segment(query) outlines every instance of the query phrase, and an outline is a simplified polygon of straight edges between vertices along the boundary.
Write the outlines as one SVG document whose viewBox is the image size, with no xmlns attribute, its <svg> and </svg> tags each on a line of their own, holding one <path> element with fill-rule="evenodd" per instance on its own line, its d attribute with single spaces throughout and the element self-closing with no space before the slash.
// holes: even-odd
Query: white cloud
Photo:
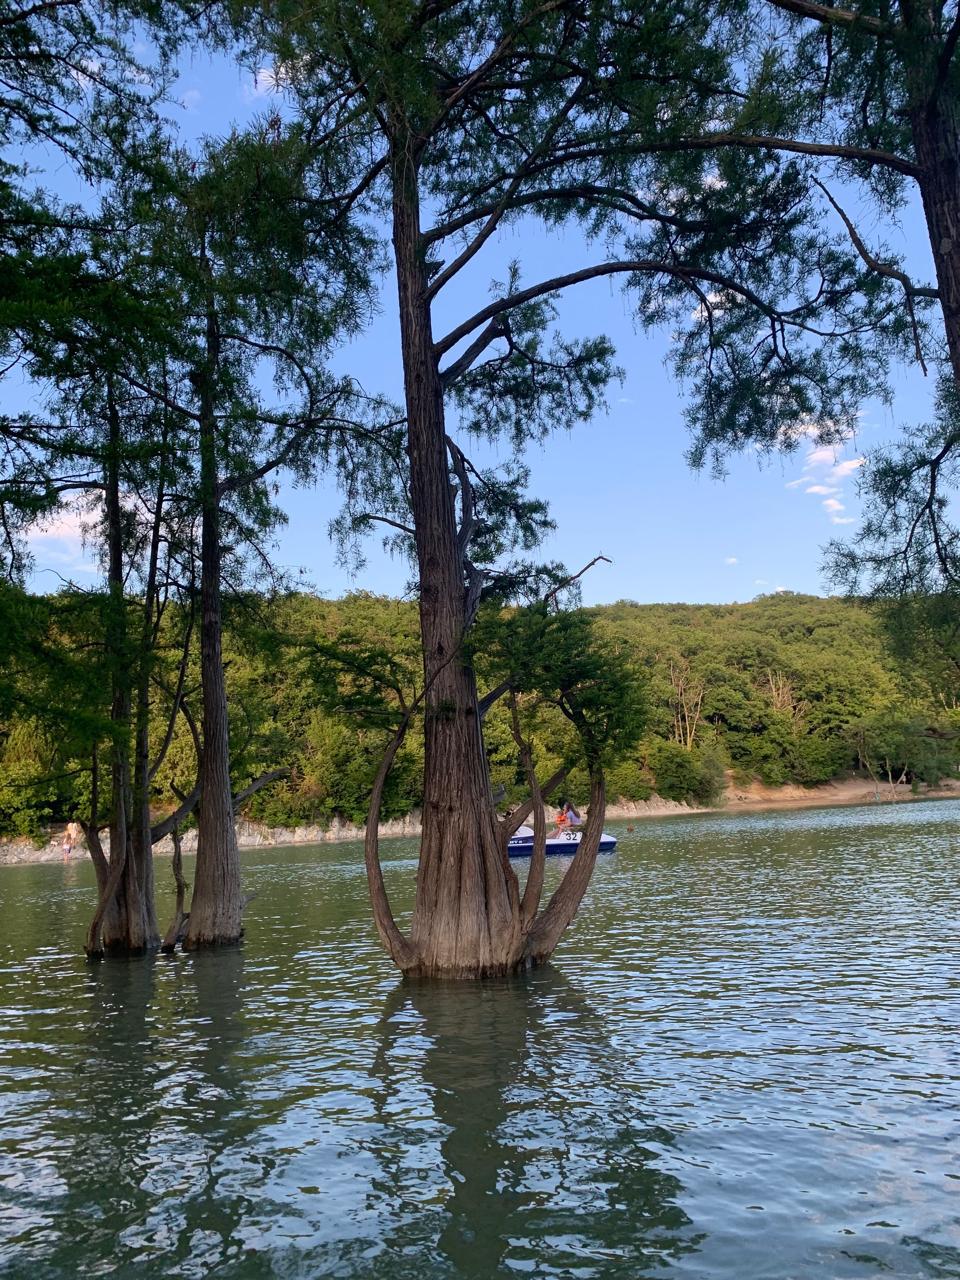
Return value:
<svg viewBox="0 0 960 1280">
<path fill-rule="evenodd" d="M 721 314 L 725 308 L 724 294 L 715 291 L 704 294 L 705 302 L 700 302 L 696 308 L 690 313 L 692 319 L 706 319 L 710 310 L 714 314 Z"/>
<path fill-rule="evenodd" d="M 832 446 L 818 446 L 810 451 L 804 465 L 804 470 L 810 470 L 822 467 L 833 467 L 836 460 L 836 452 Z"/>
<path fill-rule="evenodd" d="M 768 585 L 768 580 L 758 578 L 754 580 L 754 586 L 764 586 Z"/>
<path fill-rule="evenodd" d="M 803 487 L 804 494 L 824 499 L 821 504 L 832 524 L 850 524 L 855 522 L 853 517 L 841 517 L 839 513 L 844 512 L 842 481 L 850 476 L 864 464 L 865 459 L 859 456 L 841 460 L 837 457 L 838 448 L 832 445 L 818 445 L 813 443 L 806 456 L 803 466 L 803 475 L 786 483 L 788 489 Z M 798 430 L 800 437 L 806 436 L 815 442 L 815 431 L 803 424 Z"/>
<path fill-rule="evenodd" d="M 775 593 L 783 593 L 789 591 L 787 587 L 780 585 L 775 588 Z"/>
<path fill-rule="evenodd" d="M 724 559 L 724 564 L 730 566 L 738 564 L 738 558 L 734 556 L 729 556 Z"/>
<path fill-rule="evenodd" d="M 83 514 L 77 507 L 64 504 L 32 529 L 28 535 L 28 542 L 53 540 L 66 541 L 78 541 L 82 538 L 85 521 Z"/>
<path fill-rule="evenodd" d="M 71 68 L 70 75 L 80 87 L 85 89 L 90 87 L 95 79 L 99 79 L 103 71 L 103 64 L 96 59 L 81 57 L 75 66 Z"/>
<path fill-rule="evenodd" d="M 839 479 L 849 476 L 865 463 L 864 457 L 856 457 L 856 458 L 845 460 L 835 465 L 832 469 L 832 474 L 834 478 Z"/>
<path fill-rule="evenodd" d="M 821 429 L 815 422 L 807 420 L 782 427 L 778 433 L 778 442 L 781 447 L 788 447 L 796 444 L 804 440 L 815 442 L 821 433 Z"/>
<path fill-rule="evenodd" d="M 180 102 L 188 112 L 196 111 L 202 100 L 202 93 L 197 89 L 187 89 L 181 96 Z"/>
<path fill-rule="evenodd" d="M 98 574 L 99 568 L 84 558 L 86 529 L 96 517 L 96 511 L 88 511 L 79 505 L 65 503 L 31 529 L 27 536 L 27 543 L 35 559 L 38 570 L 51 570 L 63 576 Z"/>
<path fill-rule="evenodd" d="M 282 90 L 287 79 L 282 68 L 272 67 L 260 67 L 254 73 L 252 85 L 244 86 L 244 97 L 248 100 L 262 98 Z"/>
</svg>

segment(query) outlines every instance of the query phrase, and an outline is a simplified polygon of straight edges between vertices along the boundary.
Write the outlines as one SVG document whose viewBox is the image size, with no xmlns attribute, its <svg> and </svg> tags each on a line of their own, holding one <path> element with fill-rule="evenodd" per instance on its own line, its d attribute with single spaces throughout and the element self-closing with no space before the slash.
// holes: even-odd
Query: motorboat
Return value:
<svg viewBox="0 0 960 1280">
<path fill-rule="evenodd" d="M 574 829 L 569 829 L 547 838 L 545 851 L 547 855 L 573 856 L 576 852 L 582 837 L 582 831 Z M 530 857 L 533 851 L 534 833 L 529 826 L 521 826 L 510 840 L 508 846 L 508 852 L 511 857 Z M 600 838 L 599 852 L 610 852 L 614 850 L 617 842 L 615 837 L 603 831 Z"/>
</svg>

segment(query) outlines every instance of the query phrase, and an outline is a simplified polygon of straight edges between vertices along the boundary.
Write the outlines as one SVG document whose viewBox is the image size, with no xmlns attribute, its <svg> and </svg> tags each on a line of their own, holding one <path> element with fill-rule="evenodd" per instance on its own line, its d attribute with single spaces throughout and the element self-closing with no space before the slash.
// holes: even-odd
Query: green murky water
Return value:
<svg viewBox="0 0 960 1280">
<path fill-rule="evenodd" d="M 551 968 L 522 981 L 473 987 L 402 983 L 377 949 L 368 919 L 358 845 L 251 851 L 244 858 L 251 903 L 246 944 L 234 953 L 88 966 L 77 954 L 92 898 L 89 869 L 54 865 L 0 869 L 0 1273 L 5 1277 L 397 1277 L 770 1278 L 960 1277 L 960 804 L 680 819 L 639 825 L 600 866 L 584 909 Z M 409 901 L 414 847 L 398 841 L 386 846 L 388 886 L 400 905 Z"/>
</svg>

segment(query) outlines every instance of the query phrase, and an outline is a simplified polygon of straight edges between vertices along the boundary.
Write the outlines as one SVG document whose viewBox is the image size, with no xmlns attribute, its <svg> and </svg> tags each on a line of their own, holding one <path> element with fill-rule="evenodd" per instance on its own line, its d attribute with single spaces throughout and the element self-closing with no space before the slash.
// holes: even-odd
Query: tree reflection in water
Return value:
<svg viewBox="0 0 960 1280">
<path fill-rule="evenodd" d="M 394 1206 L 377 1273 L 385 1277 L 419 1274 L 482 1277 L 508 1273 L 545 1277 L 634 1277 L 696 1250 L 700 1239 L 678 1201 L 683 1184 L 660 1166 L 658 1151 L 672 1143 L 671 1136 L 644 1117 L 633 1093 L 621 1080 L 617 1050 L 606 1037 L 601 1018 L 559 972 L 548 967 L 523 978 L 474 984 L 406 980 L 386 1000 L 374 1073 L 380 1085 L 379 1118 L 395 1139 L 382 1148 L 383 1174 L 375 1190 Z M 418 1130 L 427 1131 L 425 1105 L 442 1127 L 439 1170 L 425 1168 L 430 1142 L 417 1143 Z"/>
<path fill-rule="evenodd" d="M 234 1151 L 249 1129 L 246 1087 L 236 1052 L 243 1046 L 243 954 L 239 949 L 173 962 L 162 959 L 112 960 L 87 967 L 89 1003 L 83 1022 L 86 1062 L 71 1099 L 70 1142 L 60 1144 L 58 1167 L 65 1191 L 55 1247 L 46 1246 L 36 1278 L 76 1274 L 205 1277 L 218 1265 L 243 1258 L 242 1275 L 270 1275 L 247 1267 L 248 1247 L 242 1231 L 252 1202 L 233 1186 Z"/>
<path fill-rule="evenodd" d="M 131 1218 L 147 1212 L 151 1197 L 145 1186 L 150 1160 L 150 1151 L 161 1099 L 155 1087 L 161 1070 L 154 1053 L 158 1038 L 154 1015 L 156 967 L 150 959 L 117 959 L 85 966 L 75 1025 L 81 1041 L 72 1057 L 72 1080 L 59 1088 L 64 1110 L 52 1109 L 49 1123 L 57 1128 L 57 1142 L 38 1142 L 38 1146 L 55 1151 L 61 1190 L 59 1211 L 53 1219 L 56 1230 L 33 1237 L 30 1244 L 41 1249 L 31 1273 L 36 1277 L 74 1275 L 82 1258 L 124 1256 L 123 1227 Z"/>
</svg>

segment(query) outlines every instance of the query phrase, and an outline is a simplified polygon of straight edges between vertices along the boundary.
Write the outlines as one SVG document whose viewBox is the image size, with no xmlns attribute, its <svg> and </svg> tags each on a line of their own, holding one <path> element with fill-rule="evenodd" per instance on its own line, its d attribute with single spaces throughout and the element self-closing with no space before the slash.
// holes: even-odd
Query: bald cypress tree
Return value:
<svg viewBox="0 0 960 1280">
<path fill-rule="evenodd" d="M 606 339 L 570 341 L 557 330 L 556 297 L 591 279 L 622 281 L 642 323 L 676 325 L 680 369 L 691 378 L 702 443 L 789 445 L 814 421 L 825 438 L 843 433 L 883 362 L 869 331 L 883 327 L 898 342 L 902 319 L 884 287 L 865 286 L 862 265 L 813 222 L 803 176 L 773 153 L 730 152 L 723 182 L 713 182 L 701 155 L 662 144 L 708 127 L 732 86 L 740 45 L 737 24 L 686 4 L 588 6 L 563 0 L 545 5 L 486 0 L 480 4 L 368 4 L 272 5 L 256 12 L 252 33 L 316 143 L 341 166 L 322 192 L 382 220 L 398 304 L 404 385 L 404 449 L 399 468 L 373 453 L 349 466 L 347 532 L 385 522 L 410 549 L 416 564 L 422 632 L 425 741 L 424 817 L 415 909 L 409 936 L 396 929 L 383 888 L 372 834 L 389 751 L 375 789 L 368 830 L 368 868 L 377 924 L 388 951 L 404 971 L 470 976 L 506 972 L 528 963 L 520 896 L 490 791 L 477 686 L 466 645 L 479 605 L 489 595 L 547 591 L 551 574 L 531 574 L 509 556 L 534 546 L 549 522 L 544 502 L 526 495 L 522 451 L 528 443 L 595 414 L 616 367 Z M 530 229 L 576 224 L 570 256 L 550 277 L 528 281 L 517 263 L 484 303 L 451 305 L 454 283 L 476 269 L 501 230 L 521 221 Z M 602 821 L 602 783 L 598 774 L 590 825 L 570 872 L 570 920 L 587 885 Z M 511 444 L 516 453 L 503 474 L 480 469 L 469 456 L 471 435 Z"/>
</svg>

